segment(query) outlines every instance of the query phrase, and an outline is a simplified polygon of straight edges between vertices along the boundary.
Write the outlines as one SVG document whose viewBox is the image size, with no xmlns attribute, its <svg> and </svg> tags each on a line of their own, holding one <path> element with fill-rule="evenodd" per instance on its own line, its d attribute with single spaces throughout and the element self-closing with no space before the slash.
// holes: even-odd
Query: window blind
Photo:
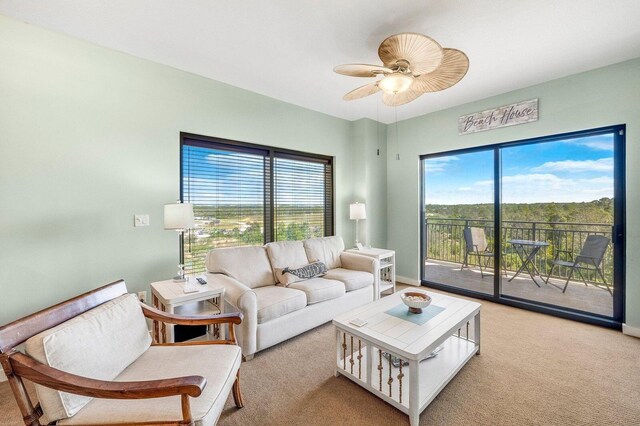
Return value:
<svg viewBox="0 0 640 426">
<path fill-rule="evenodd" d="M 227 247 L 243 245 L 264 245 L 265 191 L 265 160 L 269 154 L 257 152 L 240 152 L 220 147 L 210 148 L 186 145 L 182 148 L 182 186 L 183 200 L 193 204 L 196 227 L 186 234 L 183 247 L 185 270 L 190 273 L 205 271 L 204 262 L 207 252 L 213 247 Z"/>
<path fill-rule="evenodd" d="M 270 241 L 297 240 L 314 237 L 333 235 L 334 217 L 332 157 L 323 156 L 188 134 L 181 134 L 181 175 L 182 201 L 193 203 L 196 227 L 185 234 L 182 244 L 182 260 L 188 273 L 203 273 L 206 253 L 213 248 L 263 244 Z"/>
<path fill-rule="evenodd" d="M 308 238 L 325 236 L 325 163 L 318 162 L 276 157 L 274 162 L 275 208 L 274 214 L 275 224 L 275 241 L 294 240 L 302 240 Z"/>
</svg>

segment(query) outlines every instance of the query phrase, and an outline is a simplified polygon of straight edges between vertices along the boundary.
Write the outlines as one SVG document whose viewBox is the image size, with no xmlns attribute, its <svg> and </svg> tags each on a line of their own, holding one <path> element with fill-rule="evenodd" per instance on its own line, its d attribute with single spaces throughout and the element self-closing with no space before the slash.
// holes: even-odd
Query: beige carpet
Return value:
<svg viewBox="0 0 640 426">
<path fill-rule="evenodd" d="M 618 332 L 482 301 L 482 355 L 473 358 L 420 416 L 422 425 L 640 425 L 640 340 L 623 335 Z M 327 324 L 261 353 L 241 368 L 245 408 L 239 410 L 234 407 L 232 399 L 228 401 L 220 421 L 220 425 L 408 425 L 408 417 L 344 378 L 333 378 L 334 336 L 332 326 Z M 0 425 L 21 425 L 21 420 L 6 383 L 0 383 Z"/>
</svg>

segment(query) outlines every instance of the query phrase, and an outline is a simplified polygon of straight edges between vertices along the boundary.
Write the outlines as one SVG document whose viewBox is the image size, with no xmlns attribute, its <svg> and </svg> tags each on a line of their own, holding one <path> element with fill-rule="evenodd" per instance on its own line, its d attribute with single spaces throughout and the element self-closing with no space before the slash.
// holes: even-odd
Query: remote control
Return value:
<svg viewBox="0 0 640 426">
<path fill-rule="evenodd" d="M 207 282 L 204 278 L 200 277 L 197 277 L 196 280 L 202 285 L 208 284 L 207 283 Z"/>
</svg>

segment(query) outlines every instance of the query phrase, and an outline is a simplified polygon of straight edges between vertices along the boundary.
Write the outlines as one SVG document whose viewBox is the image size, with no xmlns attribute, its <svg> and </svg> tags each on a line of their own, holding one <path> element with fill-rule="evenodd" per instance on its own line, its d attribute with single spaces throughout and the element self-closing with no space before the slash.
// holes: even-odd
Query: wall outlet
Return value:
<svg viewBox="0 0 640 426">
<path fill-rule="evenodd" d="M 145 226 L 149 226 L 149 215 L 147 214 L 138 214 L 134 215 L 134 226 L 137 227 Z"/>
<path fill-rule="evenodd" d="M 140 302 L 146 303 L 147 297 L 147 291 L 141 291 L 137 293 L 138 298 Z"/>
</svg>

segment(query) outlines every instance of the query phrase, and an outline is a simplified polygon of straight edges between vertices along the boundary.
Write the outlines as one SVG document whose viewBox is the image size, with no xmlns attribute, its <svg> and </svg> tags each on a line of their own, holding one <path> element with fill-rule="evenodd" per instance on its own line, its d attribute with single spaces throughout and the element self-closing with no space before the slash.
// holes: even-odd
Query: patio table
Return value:
<svg viewBox="0 0 640 426">
<path fill-rule="evenodd" d="M 522 262 L 522 264 L 513 277 L 508 280 L 510 282 L 520 274 L 525 268 L 536 286 L 541 287 L 535 279 L 535 275 L 541 275 L 535 265 L 535 257 L 539 251 L 541 249 L 550 245 L 549 243 L 543 241 L 523 240 L 514 239 L 508 241 L 514 248 L 519 257 Z"/>
</svg>

